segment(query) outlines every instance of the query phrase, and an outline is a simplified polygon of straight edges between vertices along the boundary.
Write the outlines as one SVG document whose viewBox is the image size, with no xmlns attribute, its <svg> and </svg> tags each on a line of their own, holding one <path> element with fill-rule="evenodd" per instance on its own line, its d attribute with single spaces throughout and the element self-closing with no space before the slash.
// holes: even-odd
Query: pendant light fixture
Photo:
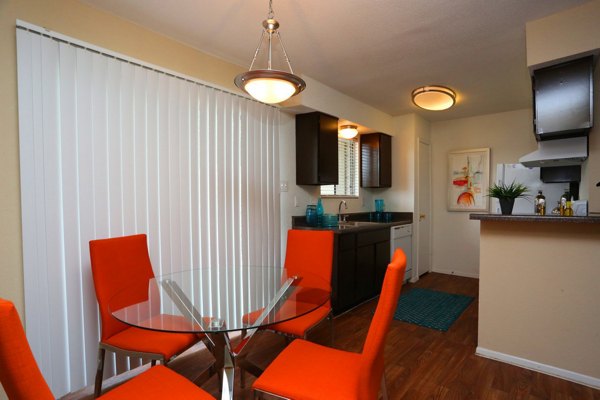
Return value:
<svg viewBox="0 0 600 400">
<path fill-rule="evenodd" d="M 456 100 L 456 93 L 450 88 L 438 85 L 432 85 L 416 88 L 412 93 L 412 100 L 415 105 L 426 110 L 438 111 L 445 110 L 453 106 Z"/>
<path fill-rule="evenodd" d="M 358 132 L 357 126 L 355 125 L 342 125 L 339 130 L 338 135 L 339 133 L 339 137 L 346 139 L 351 139 L 357 136 Z"/>
<path fill-rule="evenodd" d="M 248 71 L 238 75 L 234 81 L 236 86 L 247 93 L 254 98 L 262 102 L 271 104 L 282 102 L 304 90 L 306 86 L 305 81 L 293 73 L 290 61 L 278 31 L 279 25 L 278 21 L 274 19 L 274 15 L 272 7 L 272 0 L 269 0 L 269 10 L 267 18 L 262 24 L 264 29 L 261 36 L 260 41 L 255 53 Z M 272 63 L 273 43 L 275 38 L 279 41 L 289 72 L 272 69 Z M 266 36 L 267 40 L 267 64 L 266 69 L 253 69 L 261 48 Z"/>
</svg>

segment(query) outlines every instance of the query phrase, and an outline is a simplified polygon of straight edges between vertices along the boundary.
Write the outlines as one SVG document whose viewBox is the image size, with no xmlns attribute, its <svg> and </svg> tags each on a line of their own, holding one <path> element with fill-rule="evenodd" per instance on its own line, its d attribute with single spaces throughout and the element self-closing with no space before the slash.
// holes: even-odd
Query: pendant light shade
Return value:
<svg viewBox="0 0 600 400">
<path fill-rule="evenodd" d="M 423 109 L 435 111 L 445 110 L 453 106 L 456 100 L 456 93 L 451 89 L 443 86 L 435 85 L 423 86 L 412 91 L 412 100 L 415 105 Z"/>
<path fill-rule="evenodd" d="M 236 86 L 247 93 L 254 98 L 262 102 L 271 104 L 282 102 L 299 93 L 305 89 L 306 85 L 305 81 L 294 74 L 287 54 L 280 35 L 278 31 L 279 23 L 273 17 L 272 0 L 270 0 L 268 18 L 262 23 L 264 30 L 250 66 L 249 71 L 238 75 L 234 81 Z M 272 69 L 272 57 L 274 40 L 275 38 L 279 41 L 289 72 Z M 255 63 L 260 52 L 265 36 L 267 39 L 267 46 L 268 56 L 266 69 L 253 69 Z"/>
<path fill-rule="evenodd" d="M 344 125 L 340 127 L 339 132 L 339 136 L 345 139 L 351 139 L 357 136 L 358 132 L 357 126 L 355 125 Z"/>
<path fill-rule="evenodd" d="M 277 103 L 284 101 L 303 90 L 305 86 L 304 81 L 296 76 L 287 72 L 272 70 L 253 70 L 238 75 L 235 79 L 236 86 L 243 90 L 259 101 L 270 104 Z"/>
</svg>

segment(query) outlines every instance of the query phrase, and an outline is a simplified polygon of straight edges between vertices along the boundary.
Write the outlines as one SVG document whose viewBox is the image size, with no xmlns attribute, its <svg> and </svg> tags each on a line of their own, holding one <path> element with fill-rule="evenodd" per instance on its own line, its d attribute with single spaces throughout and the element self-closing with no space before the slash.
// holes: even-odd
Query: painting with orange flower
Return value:
<svg viewBox="0 0 600 400">
<path fill-rule="evenodd" d="M 488 211 L 489 205 L 489 200 L 487 196 L 489 181 L 489 170 L 490 148 L 481 148 L 479 149 L 461 150 L 449 152 L 448 161 L 449 159 L 448 169 L 449 173 L 448 192 L 448 210 L 453 211 Z"/>
</svg>

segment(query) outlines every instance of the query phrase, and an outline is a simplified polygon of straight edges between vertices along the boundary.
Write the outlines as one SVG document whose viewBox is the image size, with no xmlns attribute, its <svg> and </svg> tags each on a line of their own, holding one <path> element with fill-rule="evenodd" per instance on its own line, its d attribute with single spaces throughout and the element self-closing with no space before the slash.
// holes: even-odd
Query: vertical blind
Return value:
<svg viewBox="0 0 600 400">
<path fill-rule="evenodd" d="M 193 267 L 212 267 L 260 265 L 279 265 L 280 247 L 278 152 L 279 114 L 277 109 L 138 62 L 19 21 L 17 33 L 21 185 L 26 322 L 27 335 L 37 360 L 56 397 L 93 383 L 99 335 L 99 319 L 89 261 L 89 240 L 147 232 L 150 255 L 156 275 Z M 113 360 L 107 359 L 106 369 L 111 373 L 139 364 L 137 360 Z"/>
<path fill-rule="evenodd" d="M 359 193 L 358 189 L 359 183 L 358 144 L 357 139 L 350 139 L 338 138 L 338 170 L 339 176 L 337 185 L 325 185 L 321 186 L 321 195 L 328 196 L 354 196 L 358 197 Z"/>
</svg>

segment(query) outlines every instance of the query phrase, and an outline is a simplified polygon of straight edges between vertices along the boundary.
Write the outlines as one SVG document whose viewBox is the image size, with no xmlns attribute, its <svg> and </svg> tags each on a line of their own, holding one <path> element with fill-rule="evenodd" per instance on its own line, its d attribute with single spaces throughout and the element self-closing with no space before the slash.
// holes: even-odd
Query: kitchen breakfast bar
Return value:
<svg viewBox="0 0 600 400">
<path fill-rule="evenodd" d="M 480 274 L 478 343 L 477 354 L 600 388 L 600 216 L 572 217 L 517 215 L 471 214 L 470 220 L 480 220 Z"/>
</svg>

